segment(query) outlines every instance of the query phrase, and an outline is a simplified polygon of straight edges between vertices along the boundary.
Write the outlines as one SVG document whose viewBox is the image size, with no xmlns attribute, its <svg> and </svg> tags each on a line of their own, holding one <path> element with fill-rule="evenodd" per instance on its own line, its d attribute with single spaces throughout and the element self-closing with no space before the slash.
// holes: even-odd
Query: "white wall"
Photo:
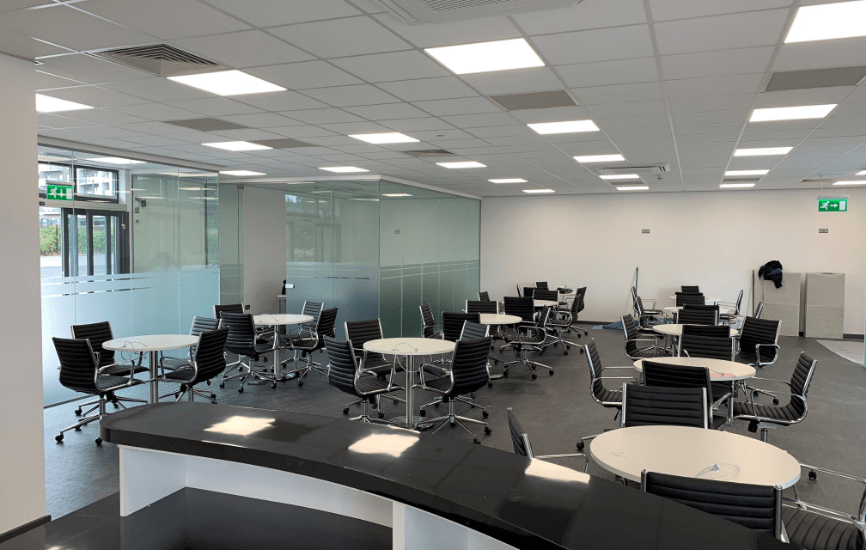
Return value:
<svg viewBox="0 0 866 550">
<path fill-rule="evenodd" d="M 14 312 L 15 323 L 5 323 L 0 333 L 0 349 L 7 351 L 0 355 L 0 377 L 11 384 L 3 396 L 4 413 L 0 418 L 0 535 L 46 515 L 42 389 L 41 345 L 40 270 L 36 192 L 37 176 L 35 159 L 37 151 L 33 63 L 0 54 L 0 72 L 3 76 L 3 89 L 0 95 L 0 118 L 3 130 L 0 134 L 0 164 L 4 166 L 5 180 L 0 208 L 0 254 L 8 268 L 0 271 L 0 298 L 9 312 Z"/>
<path fill-rule="evenodd" d="M 631 310 L 629 290 L 636 266 L 640 268 L 639 292 L 643 298 L 658 298 L 660 307 L 674 304 L 667 298 L 683 284 L 699 285 L 706 296 L 732 302 L 741 288 L 748 295 L 752 271 L 771 260 L 779 260 L 787 272 L 846 272 L 845 333 L 862 334 L 864 330 L 864 290 L 866 286 L 866 189 L 838 188 L 824 194 L 852 196 L 848 213 L 819 213 L 817 205 L 818 190 L 709 192 L 490 198 L 481 203 L 481 288 L 496 298 L 516 294 L 515 284 L 531 285 L 536 281 L 588 287 L 583 320 L 612 321 Z M 829 228 L 829 234 L 818 234 L 818 228 Z M 642 234 L 641 229 L 651 229 L 651 234 Z"/>
<path fill-rule="evenodd" d="M 277 313 L 279 304 L 276 297 L 282 283 L 286 276 L 286 236 L 285 221 L 286 217 L 285 192 L 256 186 L 246 185 L 243 190 L 243 257 L 244 303 L 249 304 L 251 313 Z"/>
</svg>

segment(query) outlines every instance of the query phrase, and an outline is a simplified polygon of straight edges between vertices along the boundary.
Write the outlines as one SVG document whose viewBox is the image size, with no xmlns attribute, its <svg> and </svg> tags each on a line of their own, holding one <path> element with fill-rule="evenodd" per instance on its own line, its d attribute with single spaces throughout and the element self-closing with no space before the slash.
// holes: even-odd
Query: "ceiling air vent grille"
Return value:
<svg viewBox="0 0 866 550">
<path fill-rule="evenodd" d="M 573 106 L 578 105 L 565 90 L 559 90 L 557 91 L 549 91 L 513 94 L 495 95 L 489 96 L 492 100 L 501 106 L 507 111 L 512 111 Z"/>
<path fill-rule="evenodd" d="M 616 175 L 625 174 L 652 175 L 658 175 L 670 172 L 670 168 L 669 164 L 637 164 L 623 165 L 619 164 L 615 166 L 596 166 L 595 169 L 601 175 Z"/>
<path fill-rule="evenodd" d="M 92 55 L 131 67 L 145 71 L 158 76 L 176 76 L 212 70 L 226 69 L 226 67 L 168 45 L 164 44 L 124 48 L 94 52 Z"/>
<path fill-rule="evenodd" d="M 447 157 L 455 155 L 451 152 L 443 149 L 430 149 L 426 150 L 405 150 L 400 152 L 409 156 L 418 158 L 439 157 Z"/>
<path fill-rule="evenodd" d="M 375 0 L 393 15 L 410 24 L 452 22 L 477 18 L 507 15 L 522 11 L 537 10 L 566 7 L 581 3 L 584 0 Z"/>
</svg>

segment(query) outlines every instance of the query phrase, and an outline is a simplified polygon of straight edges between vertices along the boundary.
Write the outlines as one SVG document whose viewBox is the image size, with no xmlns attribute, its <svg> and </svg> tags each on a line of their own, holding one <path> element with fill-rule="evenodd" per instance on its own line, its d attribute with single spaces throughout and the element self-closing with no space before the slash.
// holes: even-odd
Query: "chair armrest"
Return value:
<svg viewBox="0 0 866 550">
<path fill-rule="evenodd" d="M 612 367 L 606 367 L 602 368 L 600 372 L 603 372 L 607 370 L 618 369 L 622 369 L 635 370 L 635 366 L 616 366 Z"/>
<path fill-rule="evenodd" d="M 781 347 L 777 344 L 756 344 L 756 357 L 760 365 L 761 359 L 760 352 L 762 347 L 770 347 L 775 348 L 777 357 Z"/>
<path fill-rule="evenodd" d="M 603 377 L 598 377 L 599 379 L 604 380 L 612 380 L 610 379 L 617 380 L 633 380 L 637 379 L 633 376 L 627 377 L 605 377 L 601 376 Z"/>
<path fill-rule="evenodd" d="M 646 342 L 651 343 L 655 346 L 657 346 L 658 341 L 659 337 L 655 336 L 657 337 L 651 338 L 639 338 L 628 340 L 627 339 L 626 343 L 633 342 L 637 345 L 638 342 Z"/>
<path fill-rule="evenodd" d="M 100 367 L 96 370 L 96 375 L 100 374 L 104 371 L 110 368 L 124 365 L 126 361 L 116 362 L 106 366 Z M 136 365 L 134 360 L 129 360 L 129 364 L 130 368 L 129 377 L 132 378 L 135 373 L 135 369 Z M 98 352 L 97 355 L 97 362 L 98 360 Z"/>
<path fill-rule="evenodd" d="M 647 302 L 651 303 L 650 309 L 654 309 L 657 302 L 657 300 L 655 299 L 645 299 L 641 298 L 641 301 L 645 303 L 647 303 Z"/>
<path fill-rule="evenodd" d="M 758 380 L 786 385 L 786 386 L 791 387 L 791 385 L 789 381 L 780 380 L 776 379 L 771 379 L 759 377 L 753 377 L 746 380 L 750 380 L 748 381 Z"/>
</svg>

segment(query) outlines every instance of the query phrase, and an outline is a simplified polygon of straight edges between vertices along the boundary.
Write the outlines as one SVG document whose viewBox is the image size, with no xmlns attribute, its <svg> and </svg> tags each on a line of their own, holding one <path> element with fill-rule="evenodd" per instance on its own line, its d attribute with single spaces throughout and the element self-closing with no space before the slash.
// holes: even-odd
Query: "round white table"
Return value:
<svg viewBox="0 0 866 550">
<path fill-rule="evenodd" d="M 547 306 L 551 307 L 555 307 L 559 306 L 557 301 L 543 300 L 534 300 L 534 307 L 539 308 Z"/>
<path fill-rule="evenodd" d="M 420 417 L 416 418 L 414 414 L 414 409 L 415 357 L 451 353 L 455 350 L 456 343 L 451 341 L 432 338 L 386 338 L 366 342 L 363 346 L 366 351 L 388 355 L 404 356 L 408 359 L 404 369 L 405 373 L 406 409 L 405 421 L 399 425 L 403 427 L 413 429 L 417 428 Z"/>
<path fill-rule="evenodd" d="M 509 325 L 518 323 L 523 320 L 520 316 L 504 314 L 486 314 L 482 313 L 480 316 L 480 323 L 486 325 Z"/>
<path fill-rule="evenodd" d="M 260 314 L 253 317 L 256 326 L 283 326 L 303 324 L 313 322 L 314 318 L 308 315 L 294 314 Z M 275 381 L 294 378 L 295 374 L 289 377 L 284 377 L 282 371 L 282 365 L 280 356 L 281 344 L 279 336 L 275 331 L 272 349 L 274 357 L 273 373 Z"/>
<path fill-rule="evenodd" d="M 150 390 L 149 403 L 158 403 L 158 374 L 159 352 L 192 347 L 198 343 L 198 337 L 185 334 L 153 334 L 111 339 L 103 343 L 103 349 L 119 352 L 149 353 L 150 379 Z"/>
<path fill-rule="evenodd" d="M 607 470 L 629 480 L 639 482 L 642 470 L 684 477 L 710 479 L 739 483 L 776 486 L 787 488 L 795 484 L 800 478 L 800 462 L 783 450 L 758 440 L 727 432 L 689 427 L 671 426 L 640 426 L 619 429 L 607 432 L 594 438 L 590 445 L 590 452 L 594 461 Z"/>
<path fill-rule="evenodd" d="M 662 307 L 663 311 L 669 314 L 674 314 L 683 309 L 683 306 L 669 306 L 663 308 Z M 720 305 L 720 311 L 734 311 L 734 308 L 730 306 Z"/>
<path fill-rule="evenodd" d="M 661 324 L 652 326 L 653 331 L 669 336 L 678 336 L 676 337 L 682 336 L 683 324 Z M 730 337 L 739 336 L 739 330 L 730 327 Z"/>
</svg>

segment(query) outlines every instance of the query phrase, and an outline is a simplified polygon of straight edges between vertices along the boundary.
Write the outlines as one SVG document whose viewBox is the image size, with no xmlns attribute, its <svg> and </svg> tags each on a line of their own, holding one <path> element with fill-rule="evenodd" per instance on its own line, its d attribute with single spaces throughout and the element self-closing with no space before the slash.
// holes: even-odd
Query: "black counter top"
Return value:
<svg viewBox="0 0 866 550">
<path fill-rule="evenodd" d="M 165 403 L 133 408 L 110 415 L 101 421 L 101 438 L 115 444 L 237 462 L 299 474 L 339 484 L 400 502 L 467 526 L 510 545 L 520 548 L 621 550 L 657 549 L 750 550 L 793 548 L 772 538 L 679 504 L 541 460 L 531 460 L 513 454 L 458 440 L 384 426 L 303 414 L 199 403 Z"/>
</svg>

